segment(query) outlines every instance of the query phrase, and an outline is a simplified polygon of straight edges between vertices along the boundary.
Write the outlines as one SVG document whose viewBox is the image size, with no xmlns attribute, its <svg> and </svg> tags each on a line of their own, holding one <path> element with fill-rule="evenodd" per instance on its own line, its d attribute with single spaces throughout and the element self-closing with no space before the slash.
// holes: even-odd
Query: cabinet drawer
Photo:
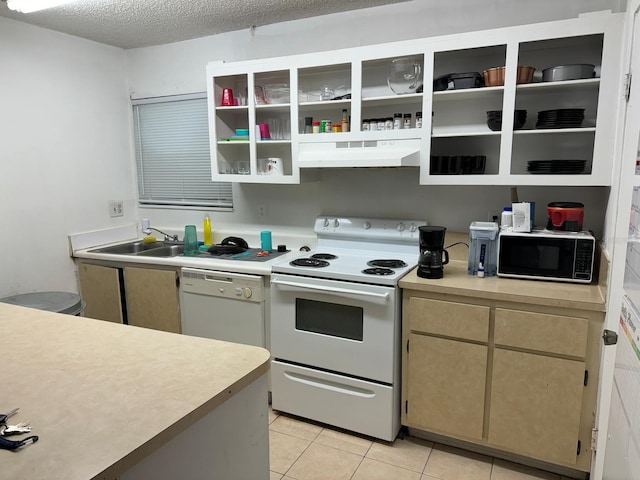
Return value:
<svg viewBox="0 0 640 480">
<path fill-rule="evenodd" d="M 409 326 L 412 332 L 430 333 L 434 334 L 484 342 L 488 342 L 490 307 L 434 300 L 416 297 L 411 297 L 409 301 Z"/>
<path fill-rule="evenodd" d="M 496 308 L 495 313 L 495 344 L 521 348 L 584 358 L 586 351 L 588 332 L 588 320 L 583 318 L 562 316 L 513 310 Z"/>
</svg>

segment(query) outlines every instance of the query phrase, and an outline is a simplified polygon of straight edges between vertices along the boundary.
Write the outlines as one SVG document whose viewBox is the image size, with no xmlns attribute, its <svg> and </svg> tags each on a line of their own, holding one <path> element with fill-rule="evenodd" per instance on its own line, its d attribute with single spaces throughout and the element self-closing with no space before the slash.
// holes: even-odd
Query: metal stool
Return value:
<svg viewBox="0 0 640 480">
<path fill-rule="evenodd" d="M 86 303 L 81 299 L 80 295 L 66 292 L 54 292 L 38 292 L 14 295 L 0 299 L 0 302 L 10 304 L 53 312 L 78 316 L 83 312 L 86 307 Z"/>
</svg>

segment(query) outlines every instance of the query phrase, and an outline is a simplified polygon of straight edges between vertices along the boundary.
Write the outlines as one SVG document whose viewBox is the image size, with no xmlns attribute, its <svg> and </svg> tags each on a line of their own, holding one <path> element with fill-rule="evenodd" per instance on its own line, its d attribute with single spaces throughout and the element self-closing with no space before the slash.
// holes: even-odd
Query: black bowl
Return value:
<svg viewBox="0 0 640 480">
<path fill-rule="evenodd" d="M 502 111 L 487 111 L 487 124 L 491 131 L 500 131 L 502 123 Z M 513 126 L 514 130 L 522 129 L 526 121 L 527 115 L 527 110 L 514 110 L 514 122 Z"/>
</svg>

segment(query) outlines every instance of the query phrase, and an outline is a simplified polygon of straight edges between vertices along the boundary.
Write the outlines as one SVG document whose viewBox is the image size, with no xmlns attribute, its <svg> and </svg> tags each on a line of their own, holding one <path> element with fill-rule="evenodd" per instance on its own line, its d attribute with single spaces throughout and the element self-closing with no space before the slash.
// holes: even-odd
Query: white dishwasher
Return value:
<svg viewBox="0 0 640 480">
<path fill-rule="evenodd" d="M 266 344 L 265 307 L 265 292 L 263 276 L 242 274 L 191 268 L 182 268 L 180 287 L 181 303 L 181 321 L 183 334 L 257 346 L 265 348 Z"/>
</svg>

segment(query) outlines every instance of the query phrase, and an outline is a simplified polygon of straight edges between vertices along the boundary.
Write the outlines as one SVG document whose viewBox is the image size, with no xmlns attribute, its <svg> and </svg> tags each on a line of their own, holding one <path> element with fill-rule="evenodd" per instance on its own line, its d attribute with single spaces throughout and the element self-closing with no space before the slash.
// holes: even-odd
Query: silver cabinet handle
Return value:
<svg viewBox="0 0 640 480">
<path fill-rule="evenodd" d="M 386 299 L 390 297 L 388 292 L 382 293 L 376 293 L 342 288 L 334 287 L 327 287 L 315 285 L 311 285 L 299 283 L 272 279 L 271 284 L 280 285 L 293 287 L 314 290 L 324 291 L 334 293 L 338 293 L 351 294 L 361 296 L 366 296 Z"/>
</svg>

